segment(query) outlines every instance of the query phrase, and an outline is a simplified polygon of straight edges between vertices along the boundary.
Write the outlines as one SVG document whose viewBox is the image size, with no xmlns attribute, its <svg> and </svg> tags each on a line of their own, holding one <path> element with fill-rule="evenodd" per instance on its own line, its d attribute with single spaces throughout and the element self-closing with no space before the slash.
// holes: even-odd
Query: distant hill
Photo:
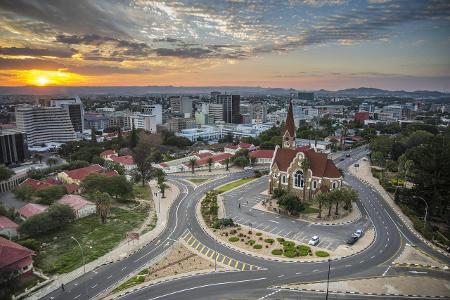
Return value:
<svg viewBox="0 0 450 300">
<path fill-rule="evenodd" d="M 107 94 L 135 95 L 158 94 L 208 94 L 212 91 L 235 93 L 243 95 L 289 95 L 298 91 L 294 89 L 275 88 L 253 87 L 229 86 L 182 87 L 174 86 L 115 86 L 93 87 L 88 86 L 70 87 L 57 86 L 41 87 L 31 86 L 9 87 L 0 87 L 0 95 L 72 95 Z M 361 87 L 359 88 L 351 88 L 335 91 L 322 90 L 314 91 L 317 95 L 328 96 L 388 96 L 403 97 L 426 98 L 449 97 L 450 93 L 445 93 L 437 91 L 415 91 L 411 92 L 405 91 L 391 91 L 375 88 Z"/>
</svg>

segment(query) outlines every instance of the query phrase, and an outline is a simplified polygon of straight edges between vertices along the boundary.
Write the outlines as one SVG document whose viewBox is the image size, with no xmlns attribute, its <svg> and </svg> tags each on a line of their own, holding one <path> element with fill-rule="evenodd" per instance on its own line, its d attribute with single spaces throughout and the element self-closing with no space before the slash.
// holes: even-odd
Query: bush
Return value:
<svg viewBox="0 0 450 300">
<path fill-rule="evenodd" d="M 266 243 L 273 244 L 274 243 L 274 239 L 268 238 L 264 240 Z"/>
<path fill-rule="evenodd" d="M 285 241 L 284 238 L 277 238 L 277 241 L 281 244 Z"/>
<path fill-rule="evenodd" d="M 299 245 L 295 248 L 297 248 L 297 251 L 300 256 L 306 256 L 308 255 L 310 251 L 310 247 L 305 245 Z"/>
<path fill-rule="evenodd" d="M 295 242 L 291 241 L 285 241 L 281 244 L 283 244 L 283 247 L 290 248 L 295 246 Z"/>
<path fill-rule="evenodd" d="M 37 252 L 38 251 L 40 247 L 40 243 L 34 239 L 30 238 L 17 242 L 21 245 L 32 250 Z"/>
<path fill-rule="evenodd" d="M 235 225 L 232 219 L 230 218 L 224 218 L 222 219 L 218 219 L 214 222 L 213 227 L 213 228 L 218 229 L 222 227 L 231 227 Z"/>
<path fill-rule="evenodd" d="M 239 241 L 239 238 L 235 236 L 233 236 L 229 238 L 228 241 L 231 242 L 235 242 Z"/>
<path fill-rule="evenodd" d="M 260 244 L 256 244 L 252 247 L 255 249 L 262 249 L 262 245 Z"/>
<path fill-rule="evenodd" d="M 258 232 L 257 231 L 256 236 L 262 236 L 262 233 Z"/>
<path fill-rule="evenodd" d="M 272 249 L 272 254 L 275 255 L 280 255 L 284 252 L 283 251 L 282 249 L 274 249 L 273 251 Z"/>
<path fill-rule="evenodd" d="M 289 251 L 284 251 L 283 255 L 289 258 L 293 258 L 297 256 L 297 254 L 295 250 L 287 250 Z"/>
<path fill-rule="evenodd" d="M 255 240 L 249 240 L 248 243 L 250 245 L 254 245 L 255 244 Z"/>
<path fill-rule="evenodd" d="M 316 256 L 321 257 L 328 257 L 329 255 L 329 253 L 325 251 L 319 251 L 321 250 L 315 252 Z"/>
</svg>

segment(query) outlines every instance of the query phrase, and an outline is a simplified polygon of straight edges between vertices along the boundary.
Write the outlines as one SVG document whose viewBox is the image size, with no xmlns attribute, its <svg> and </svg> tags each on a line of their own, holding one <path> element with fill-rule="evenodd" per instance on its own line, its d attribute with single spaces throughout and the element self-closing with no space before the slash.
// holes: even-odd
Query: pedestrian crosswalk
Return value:
<svg viewBox="0 0 450 300">
<path fill-rule="evenodd" d="M 203 244 L 194 237 L 190 231 L 186 231 L 181 237 L 187 245 L 193 249 L 193 250 L 198 252 L 210 259 L 215 260 L 219 263 L 239 270 L 246 271 L 251 271 L 260 269 L 260 267 L 256 266 L 231 258 L 220 253 L 215 251 L 215 250 L 210 248 Z"/>
</svg>

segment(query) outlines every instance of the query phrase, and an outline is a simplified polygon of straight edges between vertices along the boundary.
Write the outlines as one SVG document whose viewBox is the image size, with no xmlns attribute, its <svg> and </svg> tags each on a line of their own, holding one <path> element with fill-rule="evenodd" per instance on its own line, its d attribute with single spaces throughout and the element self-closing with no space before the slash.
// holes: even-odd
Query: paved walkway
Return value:
<svg viewBox="0 0 450 300">
<path fill-rule="evenodd" d="M 166 198 L 161 199 L 159 210 L 158 209 L 158 199 L 155 199 L 155 204 L 158 220 L 155 228 L 151 231 L 141 235 L 139 241 L 129 242 L 123 241 L 114 249 L 103 256 L 85 265 L 86 273 L 93 271 L 100 266 L 120 260 L 130 255 L 140 249 L 153 240 L 163 231 L 167 223 L 169 208 L 180 192 L 177 187 L 169 182 L 170 189 L 166 191 Z M 67 283 L 82 275 L 84 271 L 83 266 L 71 272 L 52 277 L 53 282 L 28 297 L 27 299 L 39 299 L 54 290 L 60 288 L 62 283 L 66 284 Z M 155 190 L 155 182 L 153 181 L 148 184 Z"/>
</svg>

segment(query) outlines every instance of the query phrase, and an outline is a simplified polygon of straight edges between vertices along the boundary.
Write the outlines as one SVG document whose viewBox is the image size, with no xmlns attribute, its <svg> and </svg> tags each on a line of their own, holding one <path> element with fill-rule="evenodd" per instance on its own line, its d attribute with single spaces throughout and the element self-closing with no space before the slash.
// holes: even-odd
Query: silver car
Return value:
<svg viewBox="0 0 450 300">
<path fill-rule="evenodd" d="M 314 236 L 309 240 L 308 245 L 317 246 L 315 245 L 319 244 L 320 240 L 319 236 Z"/>
</svg>

